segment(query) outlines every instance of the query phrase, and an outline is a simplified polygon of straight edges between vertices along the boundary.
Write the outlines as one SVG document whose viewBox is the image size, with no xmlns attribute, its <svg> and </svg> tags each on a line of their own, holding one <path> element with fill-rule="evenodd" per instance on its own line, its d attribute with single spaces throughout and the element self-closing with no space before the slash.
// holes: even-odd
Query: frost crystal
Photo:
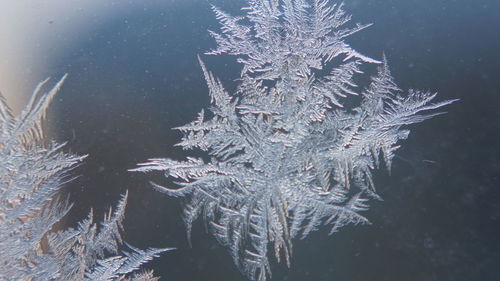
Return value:
<svg viewBox="0 0 500 281">
<path fill-rule="evenodd" d="M 347 224 L 367 223 L 367 219 L 359 213 L 368 209 L 367 199 L 378 198 L 372 180 L 371 171 L 383 164 L 389 168 L 400 140 L 406 139 L 409 133 L 405 126 L 423 121 L 439 114 L 431 111 L 454 101 L 431 103 L 436 94 L 412 90 L 404 95 L 394 82 L 385 58 L 378 62 L 354 50 L 345 42 L 345 38 L 369 26 L 357 24 L 349 27 L 350 16 L 345 13 L 341 5 L 333 5 L 327 0 L 249 0 L 245 17 L 234 17 L 213 6 L 213 10 L 222 26 L 222 33 L 210 32 L 219 46 L 207 54 L 213 55 L 224 54 L 235 55 L 243 66 L 236 94 L 229 94 L 215 77 L 200 62 L 209 90 L 212 106 L 209 113 L 201 112 L 196 120 L 177 129 L 185 134 L 179 145 L 186 149 L 198 148 L 208 153 L 212 159 L 189 158 L 185 161 L 166 159 L 152 159 L 133 170 L 142 172 L 161 171 L 168 177 L 176 179 L 177 187 L 171 188 L 153 184 L 154 188 L 171 196 L 186 198 L 184 217 L 189 237 L 193 221 L 201 214 L 218 241 L 229 248 L 235 263 L 246 276 L 253 280 L 264 281 L 270 272 L 268 246 L 272 247 L 278 262 L 282 256 L 289 265 L 293 238 L 306 236 L 323 224 L 331 224 L 331 234 Z M 378 70 L 364 90 L 358 89 L 353 77 L 361 73 L 360 66 L 365 63 L 379 64 Z"/>
<path fill-rule="evenodd" d="M 0 280 L 151 280 L 158 280 L 149 272 L 134 273 L 138 267 L 167 249 L 150 249 L 143 251 L 129 246 L 131 253 L 120 252 L 118 247 L 122 244 L 121 233 L 121 223 L 124 217 L 127 195 L 124 195 L 114 211 L 109 213 L 98 228 L 92 220 L 92 213 L 74 229 L 52 231 L 53 226 L 61 220 L 70 208 L 67 200 L 60 200 L 57 195 L 64 184 L 70 180 L 69 171 L 79 164 L 84 157 L 67 154 L 61 151 L 62 145 L 54 143 L 45 144 L 42 126 L 47 107 L 59 89 L 65 78 L 64 76 L 48 93 L 41 93 L 47 79 L 39 84 L 25 109 L 18 116 L 14 116 L 0 93 Z"/>
</svg>

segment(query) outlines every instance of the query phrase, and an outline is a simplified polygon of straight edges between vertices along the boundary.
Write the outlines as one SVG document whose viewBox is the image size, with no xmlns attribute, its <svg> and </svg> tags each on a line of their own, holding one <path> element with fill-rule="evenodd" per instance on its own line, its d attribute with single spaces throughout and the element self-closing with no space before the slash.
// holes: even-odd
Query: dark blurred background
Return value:
<svg viewBox="0 0 500 281">
<path fill-rule="evenodd" d="M 378 59 L 385 51 L 393 74 L 400 87 L 439 91 L 439 100 L 457 98 L 461 100 L 445 109 L 448 113 L 412 127 L 410 136 L 398 152 L 390 175 L 385 171 L 376 172 L 375 184 L 384 202 L 371 202 L 372 209 L 365 214 L 373 224 L 368 226 L 346 227 L 333 236 L 328 236 L 328 226 L 302 240 L 295 240 L 291 270 L 280 264 L 273 264 L 273 281 L 359 281 L 379 280 L 418 281 L 497 280 L 500 275 L 500 113 L 500 32 L 500 1 L 494 0 L 383 0 L 347 0 L 344 9 L 353 15 L 353 22 L 374 23 L 372 27 L 351 37 L 348 41 L 356 50 Z M 166 182 L 161 177 L 126 172 L 151 157 L 181 158 L 192 154 L 173 146 L 182 136 L 171 128 L 191 121 L 201 109 L 209 105 L 208 93 L 196 56 L 216 46 L 206 30 L 218 30 L 219 26 L 206 0 L 179 1 L 146 1 L 78 31 L 79 36 L 59 49 L 47 72 L 54 76 L 69 72 L 69 77 L 53 106 L 49 118 L 59 142 L 67 141 L 66 149 L 75 153 L 89 155 L 84 164 L 75 171 L 80 177 L 67 187 L 70 199 L 75 205 L 66 221 L 67 225 L 75 225 L 92 207 L 98 220 L 128 189 L 129 199 L 125 223 L 125 240 L 137 247 L 177 247 L 175 251 L 166 253 L 148 265 L 164 280 L 177 281 L 241 281 L 245 280 L 233 264 L 228 252 L 206 233 L 200 220 L 196 223 L 192 237 L 193 247 L 189 248 L 181 215 L 180 201 L 151 190 L 147 181 Z M 231 56 L 204 57 L 206 64 L 225 84 L 228 90 L 234 89 L 240 68 Z M 209 1 L 231 13 L 241 13 L 242 0 Z M 367 75 L 373 73 L 373 67 L 366 66 Z"/>
</svg>

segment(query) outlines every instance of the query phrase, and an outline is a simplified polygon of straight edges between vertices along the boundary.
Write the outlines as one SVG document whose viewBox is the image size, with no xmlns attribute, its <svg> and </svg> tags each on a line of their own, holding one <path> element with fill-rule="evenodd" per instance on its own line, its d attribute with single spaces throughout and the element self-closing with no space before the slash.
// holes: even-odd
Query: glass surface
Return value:
<svg viewBox="0 0 500 281">
<path fill-rule="evenodd" d="M 129 200 L 125 222 L 125 241 L 137 247 L 176 247 L 175 251 L 165 253 L 146 266 L 155 270 L 156 275 L 170 281 L 191 280 L 244 281 L 227 251 L 205 230 L 201 219 L 196 223 L 192 235 L 192 248 L 188 244 L 182 219 L 180 200 L 163 195 L 149 188 L 149 180 L 166 183 L 162 177 L 127 172 L 139 163 L 155 157 L 182 158 L 200 153 L 183 151 L 173 145 L 180 141 L 181 134 L 171 128 L 190 122 L 201 109 L 209 106 L 208 92 L 196 56 L 216 47 L 207 31 L 220 28 L 207 0 L 79 1 L 75 0 L 31 1 L 6 0 L 0 3 L 0 10 L 6 14 L 0 18 L 0 89 L 18 110 L 36 83 L 49 76 L 56 78 L 68 72 L 69 76 L 52 106 L 48 119 L 49 136 L 66 144 L 66 151 L 89 155 L 82 166 L 74 171 L 79 177 L 65 187 L 74 206 L 65 220 L 65 226 L 74 226 L 92 207 L 98 219 L 128 190 Z M 411 135 L 398 151 L 390 175 L 382 170 L 375 173 L 375 185 L 384 202 L 370 201 L 371 209 L 365 213 L 373 225 L 347 227 L 329 237 L 327 226 L 302 240 L 295 240 L 291 269 L 282 264 L 272 264 L 272 281 L 362 281 L 372 280 L 445 281 L 496 280 L 500 274 L 500 63 L 499 49 L 500 0 L 411 0 L 354 0 L 345 2 L 345 10 L 353 16 L 353 22 L 370 23 L 375 25 L 349 39 L 349 44 L 364 54 L 378 58 L 383 52 L 387 55 L 393 76 L 400 87 L 439 91 L 439 100 L 459 98 L 457 102 L 446 108 L 447 113 L 412 127 Z M 203 56 L 208 68 L 216 74 L 230 91 L 235 88 L 240 66 L 229 56 Z M 212 4 L 232 13 L 240 13 L 244 0 L 212 0 Z"/>
</svg>

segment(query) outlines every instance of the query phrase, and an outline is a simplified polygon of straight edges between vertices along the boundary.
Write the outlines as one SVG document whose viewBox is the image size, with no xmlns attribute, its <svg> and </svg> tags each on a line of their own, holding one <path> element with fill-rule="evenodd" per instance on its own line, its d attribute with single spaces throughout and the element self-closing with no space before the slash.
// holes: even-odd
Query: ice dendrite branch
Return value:
<svg viewBox="0 0 500 281">
<path fill-rule="evenodd" d="M 0 95 L 0 280 L 157 280 L 150 271 L 137 272 L 139 266 L 169 249 L 153 249 L 142 250 L 129 246 L 129 252 L 119 250 L 123 242 L 120 233 L 125 212 L 127 195 L 123 195 L 114 212 L 110 211 L 99 227 L 93 222 L 93 213 L 89 214 L 88 218 L 80 222 L 76 228 L 54 231 L 52 227 L 65 216 L 71 207 L 67 200 L 60 199 L 58 195 L 63 185 L 72 179 L 70 171 L 82 162 L 85 157 L 72 155 L 62 151 L 63 144 L 45 141 L 43 122 L 49 104 L 59 90 L 66 77 L 66 74 L 47 92 L 43 92 L 48 80 L 41 82 L 36 88 L 28 103 L 19 115 L 15 116 L 7 105 L 4 97 Z"/>
<path fill-rule="evenodd" d="M 212 105 L 206 113 L 203 109 L 195 121 L 177 128 L 185 134 L 178 145 L 185 149 L 199 149 L 209 154 L 211 160 L 189 157 L 183 161 L 159 158 L 153 159 L 133 170 L 143 172 L 160 171 L 175 181 L 175 186 L 165 187 L 153 183 L 154 188 L 170 196 L 182 197 L 185 203 L 183 216 L 189 236 L 194 221 L 201 215 L 218 241 L 228 247 L 237 266 L 251 280 L 263 281 L 271 274 L 268 249 L 273 249 L 278 262 L 282 257 L 289 265 L 292 252 L 292 238 L 303 238 L 323 224 L 330 225 L 332 234 L 347 224 L 363 224 L 369 221 L 360 213 L 368 209 L 368 199 L 378 199 L 372 179 L 372 170 L 384 165 L 389 169 L 400 142 L 408 137 L 408 126 L 438 115 L 434 110 L 454 101 L 432 102 L 437 94 L 410 89 L 405 95 L 396 85 L 390 72 L 385 56 L 380 60 L 371 59 L 350 47 L 344 40 L 370 25 L 349 24 L 351 17 L 343 9 L 342 4 L 335 4 L 327 0 L 249 0 L 243 16 L 232 16 L 215 7 L 211 7 L 222 26 L 221 33 L 210 31 L 218 46 L 207 54 L 214 55 L 227 54 L 236 56 L 242 68 L 236 93 L 229 94 L 218 79 L 199 60 L 208 87 Z M 361 89 L 356 85 L 354 77 L 362 74 L 361 67 L 365 64 L 378 64 L 378 69 L 367 88 Z"/>
</svg>

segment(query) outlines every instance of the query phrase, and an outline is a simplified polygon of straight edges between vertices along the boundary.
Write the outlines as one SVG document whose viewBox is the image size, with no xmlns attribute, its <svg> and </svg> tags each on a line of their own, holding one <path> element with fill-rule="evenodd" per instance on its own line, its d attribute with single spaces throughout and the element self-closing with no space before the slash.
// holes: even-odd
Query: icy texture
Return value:
<svg viewBox="0 0 500 281">
<path fill-rule="evenodd" d="M 208 113 L 200 112 L 197 120 L 178 128 L 185 135 L 178 145 L 185 149 L 201 149 L 210 155 L 209 162 L 199 158 L 189 158 L 185 161 L 166 159 L 152 159 L 133 170 L 142 172 L 161 171 L 167 176 L 176 180 L 177 187 L 165 187 L 153 183 L 154 188 L 168 195 L 185 199 L 184 217 L 189 237 L 193 221 L 202 214 L 210 230 L 220 243 L 228 247 L 236 264 L 249 279 L 264 281 L 270 273 L 268 249 L 272 248 L 278 261 L 282 256 L 289 265 L 293 238 L 306 236 L 323 224 L 331 225 L 331 233 L 348 224 L 360 224 L 369 222 L 359 213 L 368 209 L 367 200 L 377 197 L 370 172 L 383 164 L 389 169 L 399 141 L 407 138 L 409 132 L 405 126 L 425 120 L 439 114 L 431 111 L 454 101 L 431 103 L 436 94 L 412 90 L 404 95 L 394 82 L 385 58 L 380 62 L 359 53 L 346 44 L 343 39 L 369 26 L 359 24 L 348 27 L 350 16 L 344 13 L 341 5 L 335 5 L 327 0 L 250 0 L 245 17 L 233 17 L 213 6 L 213 10 L 222 25 L 222 33 L 210 32 L 219 46 L 208 54 L 233 54 L 243 66 L 236 93 L 231 96 L 199 60 L 209 89 L 212 106 Z M 361 73 L 360 66 L 365 63 L 380 64 L 367 89 L 358 89 L 353 77 Z"/>
<path fill-rule="evenodd" d="M 92 221 L 92 211 L 85 220 L 79 223 L 77 228 L 60 231 L 52 231 L 53 226 L 70 210 L 67 200 L 60 200 L 57 195 L 64 184 L 70 180 L 69 171 L 80 163 L 84 157 L 74 156 L 61 151 L 62 145 L 54 143 L 47 144 L 44 140 L 42 124 L 47 107 L 59 89 L 65 78 L 64 76 L 49 92 L 41 93 L 47 80 L 39 84 L 25 109 L 17 117 L 12 114 L 3 97 L 0 94 L 0 280 L 114 280 L 118 279 L 133 280 L 158 280 L 149 272 L 134 273 L 141 265 L 167 249 L 150 249 L 143 251 L 129 246 L 131 252 L 120 252 L 119 247 L 122 243 L 120 231 L 122 227 L 121 223 L 124 217 L 127 194 L 122 197 L 115 210 L 110 212 L 98 228 Z"/>
</svg>

